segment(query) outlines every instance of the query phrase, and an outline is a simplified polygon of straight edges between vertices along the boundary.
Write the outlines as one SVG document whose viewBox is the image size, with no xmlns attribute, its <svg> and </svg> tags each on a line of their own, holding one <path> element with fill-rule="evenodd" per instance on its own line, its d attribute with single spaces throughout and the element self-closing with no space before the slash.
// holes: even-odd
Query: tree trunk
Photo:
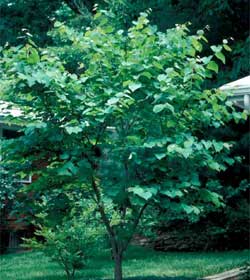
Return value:
<svg viewBox="0 0 250 280">
<path fill-rule="evenodd" d="M 114 278 L 116 280 L 121 280 L 123 279 L 122 270 L 122 254 L 120 253 L 115 253 L 114 256 L 115 265 Z"/>
<path fill-rule="evenodd" d="M 71 280 L 75 279 L 74 274 L 75 276 L 75 272 L 74 268 L 72 272 L 69 271 L 71 270 L 65 269 L 66 274 L 67 276 L 67 280 Z"/>
<path fill-rule="evenodd" d="M 70 275 L 70 273 L 66 268 L 65 272 L 66 270 L 67 280 L 71 280 Z"/>
</svg>

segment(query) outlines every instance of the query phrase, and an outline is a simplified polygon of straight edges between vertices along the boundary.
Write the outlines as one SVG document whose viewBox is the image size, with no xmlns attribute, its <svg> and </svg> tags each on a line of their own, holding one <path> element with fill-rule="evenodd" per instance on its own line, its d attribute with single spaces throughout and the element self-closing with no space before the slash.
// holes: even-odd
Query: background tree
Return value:
<svg viewBox="0 0 250 280">
<path fill-rule="evenodd" d="M 52 27 L 53 23 L 53 16 L 55 15 L 55 11 L 60 7 L 60 1 L 42 1 L 36 2 L 28 0 L 14 0 L 16 1 L 0 0 L 1 19 L 0 26 L 1 38 L 0 42 L 2 46 L 7 42 L 12 45 L 15 45 L 23 42 L 23 35 L 27 32 L 34 35 L 34 40 L 41 44 L 48 43 L 48 38 L 46 34 L 48 30 Z"/>
</svg>

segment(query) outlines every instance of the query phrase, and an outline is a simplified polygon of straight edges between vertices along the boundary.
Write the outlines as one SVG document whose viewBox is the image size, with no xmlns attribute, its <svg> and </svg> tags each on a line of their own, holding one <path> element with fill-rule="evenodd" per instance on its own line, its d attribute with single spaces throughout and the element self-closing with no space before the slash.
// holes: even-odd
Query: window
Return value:
<svg viewBox="0 0 250 280">
<path fill-rule="evenodd" d="M 21 134 L 21 133 L 15 130 L 12 130 L 4 128 L 2 130 L 2 137 L 6 139 L 12 139 L 17 138 L 22 135 Z"/>
</svg>

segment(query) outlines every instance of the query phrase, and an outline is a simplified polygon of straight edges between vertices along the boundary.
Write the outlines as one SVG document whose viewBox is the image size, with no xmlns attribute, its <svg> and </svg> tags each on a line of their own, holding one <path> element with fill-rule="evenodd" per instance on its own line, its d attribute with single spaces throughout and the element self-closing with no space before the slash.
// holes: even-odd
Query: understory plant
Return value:
<svg viewBox="0 0 250 280">
<path fill-rule="evenodd" d="M 86 208 L 79 213 L 79 211 L 76 213 L 73 209 L 71 214 L 62 220 L 60 224 L 52 224 L 45 212 L 39 213 L 38 218 L 41 223 L 36 225 L 37 229 L 35 232 L 35 237 L 30 239 L 24 239 L 25 242 L 23 246 L 27 248 L 38 249 L 46 255 L 53 261 L 57 262 L 62 267 L 66 274 L 68 280 L 74 279 L 76 271 L 84 268 L 87 264 L 89 258 L 93 257 L 97 250 L 100 250 L 100 242 L 104 240 L 104 234 L 103 227 L 97 222 L 93 208 L 87 201 L 88 208 Z M 96 247 L 98 243 L 99 249 Z"/>
<path fill-rule="evenodd" d="M 211 135 L 203 134 L 209 128 L 218 128 L 233 120 L 238 121 L 247 115 L 236 111 L 227 97 L 227 93 L 214 89 L 206 89 L 206 80 L 214 77 L 218 70 L 217 60 L 225 62 L 224 50 L 229 51 L 227 40 L 218 46 L 211 46 L 211 54 L 203 57 L 200 53 L 207 42 L 202 29 L 192 36 L 186 25 L 179 25 L 165 32 L 158 32 L 157 27 L 149 25 L 148 14 L 143 12 L 128 30 L 121 30 L 112 24 L 112 14 L 106 11 L 96 12 L 92 27 L 87 28 L 83 34 L 60 23 L 54 24 L 60 39 L 78 53 L 78 65 L 76 73 L 67 71 L 64 60 L 57 55 L 58 49 L 40 49 L 30 41 L 24 46 L 3 49 L 0 66 L 3 70 L 1 76 L 1 98 L 19 107 L 23 113 L 18 120 L 27 123 L 23 129 L 24 135 L 5 144 L 4 149 L 7 155 L 4 163 L 11 171 L 22 172 L 22 166 L 31 166 L 28 171 L 40 177 L 28 187 L 24 187 L 23 191 L 40 193 L 52 188 L 61 192 L 78 190 L 84 197 L 93 200 L 107 234 L 115 265 L 114 274 L 115 280 L 123 280 L 122 263 L 124 254 L 140 224 L 146 222 L 143 217 L 146 211 L 154 211 L 160 205 L 168 217 L 195 219 L 201 214 L 224 205 L 223 198 L 217 191 L 222 188 L 215 176 L 237 160 L 230 156 L 230 149 L 234 143 L 216 139 Z M 84 231 L 86 223 L 80 224 Z M 46 164 L 36 164 L 45 160 Z"/>
</svg>

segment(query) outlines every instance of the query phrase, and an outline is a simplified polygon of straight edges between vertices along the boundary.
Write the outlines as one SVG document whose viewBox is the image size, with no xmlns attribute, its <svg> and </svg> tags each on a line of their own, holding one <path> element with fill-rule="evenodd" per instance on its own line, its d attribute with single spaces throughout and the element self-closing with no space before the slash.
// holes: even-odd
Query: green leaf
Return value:
<svg viewBox="0 0 250 280">
<path fill-rule="evenodd" d="M 152 193 L 139 186 L 136 186 L 131 188 L 130 187 L 129 191 L 132 192 L 145 200 L 149 200 L 153 195 Z"/>
<path fill-rule="evenodd" d="M 158 81 L 162 82 L 160 81 L 162 81 L 166 80 L 167 76 L 163 74 L 161 74 L 157 77 Z"/>
<path fill-rule="evenodd" d="M 62 153 L 64 154 L 60 155 L 60 158 L 63 160 L 65 160 L 69 158 L 71 156 L 67 153 Z"/>
<path fill-rule="evenodd" d="M 164 158 L 165 156 L 166 158 L 166 153 L 158 153 L 154 154 L 157 159 L 160 160 Z"/>
<path fill-rule="evenodd" d="M 182 149 L 180 152 L 183 156 L 183 157 L 187 159 L 192 153 L 193 152 L 192 148 L 184 148 L 186 149 Z"/>
<path fill-rule="evenodd" d="M 133 84 L 129 84 L 129 86 L 128 86 L 131 91 L 133 92 L 137 90 L 142 87 L 142 84 L 140 83 L 131 83 Z"/>
<path fill-rule="evenodd" d="M 198 40 L 194 39 L 192 40 L 192 44 L 197 51 L 200 52 L 202 51 L 202 45 Z"/>
<path fill-rule="evenodd" d="M 153 109 L 154 114 L 155 113 L 159 113 L 163 110 L 165 109 L 165 105 L 163 104 L 157 104 L 159 105 L 155 105 Z"/>
<path fill-rule="evenodd" d="M 234 164 L 235 160 L 231 158 L 225 158 L 224 160 L 227 164 L 231 166 L 232 165 Z"/>
<path fill-rule="evenodd" d="M 66 130 L 68 134 L 72 134 L 75 133 L 76 134 L 82 132 L 82 128 L 78 126 L 73 126 L 75 127 L 65 127 Z"/>
<path fill-rule="evenodd" d="M 184 203 L 183 203 L 179 206 L 181 206 L 181 209 L 189 215 L 192 214 L 199 215 L 201 212 L 201 210 L 197 207 L 193 205 L 188 205 Z"/>
<path fill-rule="evenodd" d="M 30 76 L 27 77 L 28 86 L 31 87 L 36 83 L 36 79 L 34 77 Z"/>
<path fill-rule="evenodd" d="M 143 146 L 148 148 L 157 147 L 162 147 L 166 145 L 166 143 L 171 139 L 168 137 L 161 137 L 163 138 L 159 138 L 153 139 L 155 138 L 149 138 L 147 142 L 145 142 Z"/>
<path fill-rule="evenodd" d="M 112 105 L 116 104 L 119 100 L 119 98 L 115 97 L 111 97 L 113 98 L 110 98 L 107 102 L 108 105 Z"/>
<path fill-rule="evenodd" d="M 145 71 L 141 73 L 141 75 L 148 78 L 149 79 L 153 78 L 152 77 L 152 74 L 150 72 L 146 71 Z"/>
<path fill-rule="evenodd" d="M 216 162 L 213 161 L 209 163 L 208 166 L 212 169 L 218 171 L 222 170 L 221 169 L 220 165 Z"/>
<path fill-rule="evenodd" d="M 174 112 L 174 108 L 171 104 L 167 103 L 163 104 L 158 104 L 154 106 L 153 111 L 155 113 L 159 113 L 165 109 L 169 109 L 173 114 Z"/>
<path fill-rule="evenodd" d="M 207 65 L 207 69 L 211 70 L 217 73 L 218 73 L 219 68 L 218 67 L 217 63 L 213 61 L 210 61 Z"/>
<path fill-rule="evenodd" d="M 202 212 L 201 211 L 198 207 L 194 206 L 193 205 L 193 210 L 194 214 L 198 215 Z"/>
<path fill-rule="evenodd" d="M 156 61 L 154 61 L 153 64 L 156 68 L 162 70 L 163 68 L 162 64 Z"/>
<path fill-rule="evenodd" d="M 37 50 L 33 48 L 28 48 L 27 53 L 28 51 L 27 61 L 28 63 L 33 64 L 34 64 L 40 61 L 40 57 Z"/>
<path fill-rule="evenodd" d="M 204 64 L 208 64 L 211 60 L 213 56 L 212 55 L 207 57 L 202 57 L 201 60 Z"/>
<path fill-rule="evenodd" d="M 220 152 L 223 148 L 224 146 L 222 142 L 213 142 L 213 145 L 216 151 L 216 152 Z"/>
<path fill-rule="evenodd" d="M 208 202 L 212 202 L 216 207 L 219 207 L 223 205 L 222 197 L 218 194 L 214 192 L 209 191 L 209 190 L 204 189 L 200 191 L 200 195 L 203 200 Z"/>
<path fill-rule="evenodd" d="M 232 50 L 228 45 L 224 44 L 223 46 L 226 51 L 231 52 Z"/>
<path fill-rule="evenodd" d="M 217 52 L 216 51 L 215 56 L 219 59 L 225 64 L 226 61 L 225 58 L 224 54 L 221 52 Z"/>
<path fill-rule="evenodd" d="M 183 195 L 183 192 L 182 191 L 177 189 L 172 189 L 174 190 L 164 190 L 160 191 L 160 193 L 165 195 L 171 198 L 180 197 L 184 196 Z"/>
<path fill-rule="evenodd" d="M 194 210 L 193 207 L 183 203 L 182 202 L 181 207 L 187 214 L 191 214 Z"/>
<path fill-rule="evenodd" d="M 197 33 L 199 36 L 203 36 L 204 34 L 204 30 L 198 30 Z"/>
<path fill-rule="evenodd" d="M 60 175 L 69 176 L 75 175 L 78 171 L 78 169 L 71 161 L 66 163 L 58 170 L 58 174 Z"/>
<path fill-rule="evenodd" d="M 211 148 L 212 147 L 212 143 L 213 142 L 209 141 L 202 140 L 202 143 L 207 150 Z"/>
<path fill-rule="evenodd" d="M 165 108 L 172 112 L 173 114 L 174 112 L 174 107 L 170 104 L 169 103 L 165 103 Z"/>
<path fill-rule="evenodd" d="M 216 53 L 221 52 L 222 48 L 222 46 L 211 46 L 211 48 L 215 54 Z"/>
</svg>

